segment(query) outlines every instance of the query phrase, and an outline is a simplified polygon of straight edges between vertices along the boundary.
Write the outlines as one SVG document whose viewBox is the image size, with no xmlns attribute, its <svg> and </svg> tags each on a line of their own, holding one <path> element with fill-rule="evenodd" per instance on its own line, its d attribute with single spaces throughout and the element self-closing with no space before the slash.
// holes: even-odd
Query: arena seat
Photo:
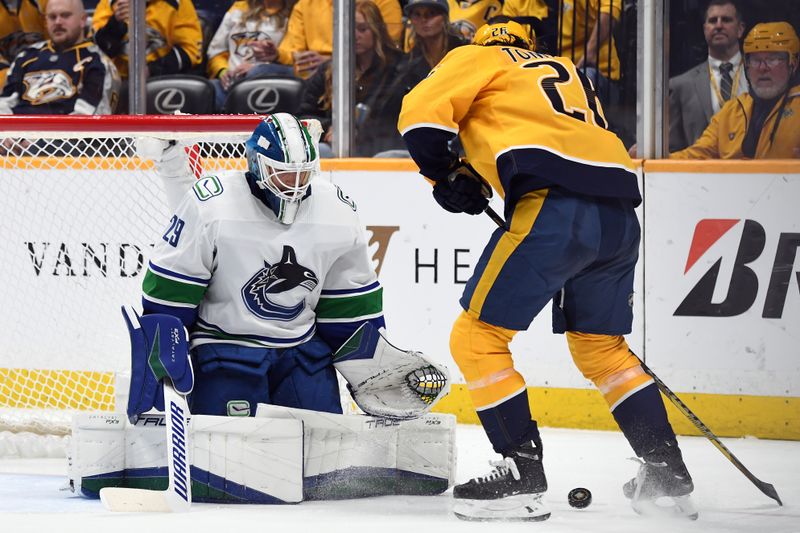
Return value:
<svg viewBox="0 0 800 533">
<path fill-rule="evenodd" d="M 146 82 L 146 109 L 149 114 L 173 114 L 177 111 L 192 114 L 213 114 L 214 94 L 214 88 L 210 81 L 203 77 L 188 75 L 170 75 L 152 78 Z"/>
<path fill-rule="evenodd" d="M 234 114 L 260 114 L 280 112 L 286 112 L 294 114 L 298 113 L 302 102 L 303 90 L 303 81 L 295 78 L 279 77 L 246 79 L 237 83 L 230 89 L 224 105 L 224 112 Z"/>
</svg>

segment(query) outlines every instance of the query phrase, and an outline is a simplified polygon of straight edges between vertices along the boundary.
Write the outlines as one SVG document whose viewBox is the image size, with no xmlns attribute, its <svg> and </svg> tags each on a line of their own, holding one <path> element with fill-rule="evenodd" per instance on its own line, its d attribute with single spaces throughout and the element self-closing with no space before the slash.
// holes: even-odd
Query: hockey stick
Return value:
<svg viewBox="0 0 800 533">
<path fill-rule="evenodd" d="M 175 390 L 171 381 L 166 378 L 164 385 L 165 414 L 167 437 L 167 458 L 169 485 L 166 491 L 119 487 L 105 487 L 100 490 L 100 498 L 107 510 L 119 512 L 184 512 L 189 510 L 191 503 L 191 489 L 190 466 L 187 453 L 188 447 L 188 418 L 190 414 L 185 398 Z"/>
<path fill-rule="evenodd" d="M 658 388 L 693 425 L 743 474 L 763 493 L 767 496 L 773 499 L 781 506 L 783 505 L 781 500 L 776 490 L 772 484 L 762 481 L 752 474 L 739 460 L 719 439 L 683 402 L 664 382 L 660 380 L 650 368 L 640 359 L 641 368 L 654 380 Z"/>
<path fill-rule="evenodd" d="M 659 377 L 639 358 L 642 369 L 654 380 L 659 389 L 675 406 L 717 449 L 765 495 L 773 499 L 782 507 L 782 502 L 776 490 L 772 484 L 762 481 L 752 474 L 739 460 L 719 439 L 680 399 Z M 501 229 L 506 229 L 505 222 L 487 205 L 487 214 Z"/>
</svg>

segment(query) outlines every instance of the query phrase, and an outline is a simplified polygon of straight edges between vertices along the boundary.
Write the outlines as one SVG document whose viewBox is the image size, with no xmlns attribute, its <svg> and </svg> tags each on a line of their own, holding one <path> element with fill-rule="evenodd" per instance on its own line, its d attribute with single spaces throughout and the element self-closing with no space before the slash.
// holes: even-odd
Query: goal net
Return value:
<svg viewBox="0 0 800 533">
<path fill-rule="evenodd" d="M 56 116 L 48 117 L 0 116 L 0 267 L 0 401 L 0 455 L 38 456 L 63 454 L 64 440 L 69 433 L 70 415 L 77 410 L 124 411 L 127 392 L 125 376 L 129 368 L 129 341 L 119 308 L 124 303 L 140 308 L 141 286 L 149 251 L 164 231 L 169 215 L 160 180 L 155 174 L 151 162 L 135 157 L 134 140 L 140 136 L 176 139 L 187 145 L 198 174 L 246 167 L 242 144 L 260 119 L 254 116 Z"/>
</svg>

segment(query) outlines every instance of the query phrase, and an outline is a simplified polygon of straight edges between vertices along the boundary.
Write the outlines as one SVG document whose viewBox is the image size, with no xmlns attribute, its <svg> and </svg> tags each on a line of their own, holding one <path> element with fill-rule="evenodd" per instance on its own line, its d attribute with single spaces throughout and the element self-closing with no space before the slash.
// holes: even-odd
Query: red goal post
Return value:
<svg viewBox="0 0 800 533">
<path fill-rule="evenodd" d="M 162 234 L 169 215 L 161 185 L 149 161 L 140 160 L 135 154 L 134 140 L 142 135 L 177 140 L 187 145 L 200 173 L 246 168 L 242 143 L 261 119 L 253 115 L 221 116 L 6 116 L 0 117 L 0 244 L 0 301 L 5 306 L 0 316 L 0 455 L 60 455 L 63 437 L 69 433 L 69 415 L 76 410 L 123 410 L 127 384 L 119 378 L 129 369 L 128 339 L 118 308 L 123 304 L 140 305 L 141 283 L 149 249 Z M 55 439 L 52 448 L 40 449 L 43 440 Z"/>
</svg>

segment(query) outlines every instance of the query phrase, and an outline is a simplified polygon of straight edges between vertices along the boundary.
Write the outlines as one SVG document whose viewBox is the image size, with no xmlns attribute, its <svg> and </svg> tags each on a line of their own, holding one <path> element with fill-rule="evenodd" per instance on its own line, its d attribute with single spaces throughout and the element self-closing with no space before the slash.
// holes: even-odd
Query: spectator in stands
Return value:
<svg viewBox="0 0 800 533">
<path fill-rule="evenodd" d="M 199 21 L 192 0 L 146 0 L 146 11 L 147 40 L 146 47 L 148 76 L 153 77 L 163 75 L 186 73 L 201 63 L 202 53 L 202 35 Z M 121 76 L 126 79 L 128 75 L 128 28 L 131 0 L 100 0 L 97 5 L 92 22 L 95 33 L 95 40 L 102 50 L 112 58 Z"/>
<path fill-rule="evenodd" d="M 116 70 L 111 62 L 95 44 L 85 38 L 85 28 L 87 17 L 81 0 L 49 0 L 46 10 L 46 28 L 51 39 L 36 44 L 20 53 L 14 60 L 0 98 L 0 114 L 107 114 L 112 112 L 116 99 L 118 80 Z"/>
<path fill-rule="evenodd" d="M 552 54 L 554 50 L 551 46 L 555 31 L 555 17 L 549 17 L 549 9 L 546 0 L 504 0 L 501 14 L 523 25 L 528 31 L 530 36 L 535 38 L 537 50 Z M 549 0 L 553 7 L 554 12 L 557 12 L 557 0 Z"/>
<path fill-rule="evenodd" d="M 432 68 L 452 49 L 469 43 L 461 35 L 454 30 L 449 21 L 449 7 L 448 0 L 409 0 L 403 11 L 410 21 L 410 32 L 406 42 L 408 55 L 400 69 L 400 75 L 409 90 L 426 77 Z"/>
<path fill-rule="evenodd" d="M 293 76 L 293 70 L 291 66 L 262 62 L 266 49 L 271 45 L 273 49 L 283 39 L 290 11 L 290 7 L 285 0 L 241 0 L 234 3 L 225 15 L 207 50 L 208 62 L 207 68 L 208 74 L 215 86 L 216 98 L 216 109 L 221 110 L 229 89 L 237 80 L 269 74 Z"/>
<path fill-rule="evenodd" d="M 448 0 L 450 22 L 454 30 L 463 37 L 466 41 L 471 42 L 477 28 L 481 27 L 488 22 L 488 20 L 497 15 L 501 14 L 504 4 L 503 0 L 474 0 L 467 2 L 456 0 Z"/>
<path fill-rule="evenodd" d="M 263 60 L 288 65 L 294 65 L 296 75 L 305 79 L 311 76 L 321 64 L 330 59 L 333 46 L 333 0 L 299 0 L 293 8 L 289 20 L 287 32 L 279 46 L 265 48 Z M 402 19 L 399 0 L 374 0 L 379 9 L 389 34 L 395 42 L 399 44 L 402 31 Z"/>
<path fill-rule="evenodd" d="M 210 26 L 210 31 L 212 35 L 216 31 L 228 9 L 231 7 L 232 1 L 239 1 L 237 0 L 193 0 L 194 5 L 202 26 L 204 23 Z"/>
<path fill-rule="evenodd" d="M 800 41 L 794 29 L 786 21 L 757 24 L 744 40 L 745 70 L 751 92 L 728 101 L 712 119 L 700 138 L 691 146 L 670 156 L 675 159 L 800 158 L 800 80 L 798 76 L 798 62 L 800 58 Z"/>
<path fill-rule="evenodd" d="M 14 3 L 0 1 L 0 88 L 4 85 L 11 61 L 21 52 L 29 46 L 45 39 L 45 21 L 44 14 L 40 10 L 46 8 L 46 0 L 39 0 L 38 6 L 34 0 L 20 0 Z"/>
<path fill-rule="evenodd" d="M 355 8 L 355 53 L 356 59 L 355 78 L 357 107 L 355 112 L 356 134 L 353 156 L 372 156 L 381 151 L 405 149 L 405 144 L 397 131 L 396 124 L 404 94 L 395 83 L 396 73 L 402 54 L 395 42 L 390 36 L 377 6 L 372 0 L 357 0 Z M 300 116 L 320 119 L 324 133 L 319 151 L 323 157 L 332 157 L 330 147 L 333 137 L 331 126 L 332 108 L 332 83 L 331 62 L 327 62 L 307 81 Z"/>
<path fill-rule="evenodd" d="M 620 79 L 620 64 L 613 37 L 612 26 L 620 20 L 622 0 L 564 0 L 558 26 L 560 49 L 560 55 L 571 59 L 591 80 L 604 107 L 619 103 L 620 95 L 618 83 Z M 586 28 L 590 29 L 587 35 Z"/>
<path fill-rule="evenodd" d="M 708 60 L 669 81 L 669 141 L 670 151 L 678 151 L 694 143 L 708 125 L 713 115 L 719 111 L 726 101 L 748 91 L 744 72 L 744 67 L 739 48 L 739 41 L 744 34 L 745 25 L 738 8 L 732 0 L 711 0 L 706 9 L 703 30 L 708 49 Z"/>
</svg>

